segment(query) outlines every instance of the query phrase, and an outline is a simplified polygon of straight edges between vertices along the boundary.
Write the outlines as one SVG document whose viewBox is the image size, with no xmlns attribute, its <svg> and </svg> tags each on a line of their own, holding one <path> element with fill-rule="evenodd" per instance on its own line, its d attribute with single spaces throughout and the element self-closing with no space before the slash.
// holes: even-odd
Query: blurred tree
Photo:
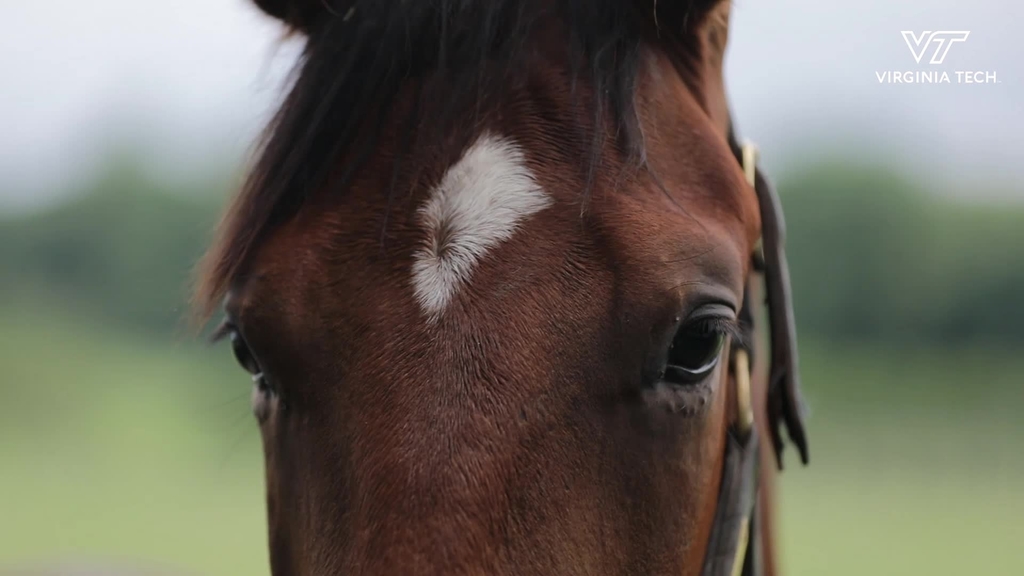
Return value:
<svg viewBox="0 0 1024 576">
<path fill-rule="evenodd" d="M 186 301 L 191 268 L 208 241 L 221 194 L 208 193 L 209 203 L 198 200 L 202 195 L 169 189 L 145 173 L 137 162 L 120 158 L 70 201 L 50 209 L 0 223 L 0 294 L 41 299 L 132 328 L 163 332 L 180 325 Z M 215 189 L 217 185 L 209 182 L 195 185 Z"/>
<path fill-rule="evenodd" d="M 787 179 L 781 186 L 786 211 L 795 305 L 803 332 L 832 339 L 951 344 L 965 340 L 1024 341 L 1024 300 L 1011 297 L 1024 277 L 1024 207 L 991 208 L 946 200 L 930 195 L 896 173 L 874 166 L 820 164 Z"/>
</svg>

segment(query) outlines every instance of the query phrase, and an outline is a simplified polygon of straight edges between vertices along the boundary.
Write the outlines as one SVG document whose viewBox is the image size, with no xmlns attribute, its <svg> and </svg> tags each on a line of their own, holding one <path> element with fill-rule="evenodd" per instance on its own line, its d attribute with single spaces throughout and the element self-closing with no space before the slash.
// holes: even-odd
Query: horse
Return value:
<svg viewBox="0 0 1024 576">
<path fill-rule="evenodd" d="M 780 206 L 756 162 L 756 148 L 739 143 L 730 115 L 722 75 L 731 6 L 726 0 L 257 0 L 255 4 L 306 43 L 292 85 L 266 132 L 252 169 L 232 203 L 200 268 L 195 307 L 204 319 L 224 308 L 216 336 L 228 339 L 236 359 L 253 380 L 252 403 L 264 450 L 269 559 L 273 575 L 600 574 L 776 574 L 771 501 L 775 459 L 780 467 L 784 430 L 807 460 Z"/>
</svg>

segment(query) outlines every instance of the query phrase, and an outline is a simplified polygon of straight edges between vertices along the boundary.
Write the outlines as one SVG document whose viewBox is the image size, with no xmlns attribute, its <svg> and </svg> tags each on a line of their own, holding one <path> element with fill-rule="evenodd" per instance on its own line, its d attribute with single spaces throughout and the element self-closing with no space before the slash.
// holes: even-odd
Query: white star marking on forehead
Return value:
<svg viewBox="0 0 1024 576">
<path fill-rule="evenodd" d="M 461 286 L 469 281 L 474 268 L 489 250 L 511 237 L 522 221 L 550 205 L 553 201 L 541 188 L 527 166 L 522 152 L 513 141 L 485 132 L 465 151 L 460 159 L 450 167 L 419 212 L 426 234 L 425 246 L 417 251 L 412 269 L 415 296 L 424 311 L 432 320 L 438 317 Z"/>
</svg>

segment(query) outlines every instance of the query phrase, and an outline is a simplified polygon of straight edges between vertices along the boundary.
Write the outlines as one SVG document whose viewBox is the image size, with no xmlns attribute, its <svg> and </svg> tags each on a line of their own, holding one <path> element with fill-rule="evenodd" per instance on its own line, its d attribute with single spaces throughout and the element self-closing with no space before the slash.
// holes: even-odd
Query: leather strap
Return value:
<svg viewBox="0 0 1024 576">
<path fill-rule="evenodd" d="M 757 148 L 751 143 L 739 144 L 734 134 L 730 132 L 729 143 L 758 199 L 762 228 L 762 237 L 755 255 L 755 269 L 763 274 L 767 301 L 771 353 L 769 370 L 767 407 L 770 431 L 778 467 L 783 467 L 782 455 L 784 447 L 781 429 L 785 426 L 789 439 L 797 446 L 803 464 L 809 463 L 809 449 L 803 418 L 804 412 L 800 384 L 795 323 L 788 265 L 785 252 L 785 225 L 781 203 L 773 186 L 757 165 Z"/>
<path fill-rule="evenodd" d="M 730 133 L 730 143 L 749 183 L 756 193 L 762 221 L 762 237 L 754 253 L 755 270 L 763 273 L 766 289 L 771 353 L 768 386 L 768 409 L 769 425 L 778 466 L 782 467 L 783 443 L 780 428 L 785 425 L 789 437 L 797 446 L 804 465 L 808 462 L 808 447 L 803 423 L 795 328 L 787 260 L 785 256 L 785 228 L 781 204 L 772 186 L 757 166 L 757 148 L 749 143 L 740 146 Z M 751 406 L 749 350 L 737 347 L 733 353 L 732 370 L 735 383 L 736 421 L 729 426 L 723 472 L 715 517 L 701 576 L 759 576 L 763 572 L 757 517 L 759 443 Z M 761 304 L 751 302 L 748 289 L 741 315 L 742 323 L 752 330 L 759 315 L 752 308 Z"/>
<path fill-rule="evenodd" d="M 798 366 L 797 344 L 788 265 L 785 252 L 785 226 L 781 204 L 773 187 L 761 171 L 756 168 L 754 185 L 759 202 L 762 222 L 763 273 L 765 280 L 770 330 L 771 358 L 768 385 L 768 407 L 769 423 L 778 466 L 782 468 L 782 454 L 784 445 L 781 435 L 781 426 L 785 425 L 789 438 L 797 446 L 803 465 L 809 462 L 809 452 L 804 424 L 802 418 L 803 413 Z"/>
<path fill-rule="evenodd" d="M 758 469 L 759 452 L 756 429 L 751 428 L 746 437 L 741 437 L 733 428 L 729 431 L 726 446 L 725 462 L 715 517 L 701 576 L 755 576 L 761 572 L 752 551 L 756 549 L 758 542 L 754 511 L 757 499 Z"/>
</svg>

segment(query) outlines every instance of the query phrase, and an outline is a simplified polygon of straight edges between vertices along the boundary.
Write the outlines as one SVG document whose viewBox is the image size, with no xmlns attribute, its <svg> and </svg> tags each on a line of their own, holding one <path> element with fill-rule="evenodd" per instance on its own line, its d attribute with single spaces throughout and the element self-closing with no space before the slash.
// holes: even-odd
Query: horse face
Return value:
<svg viewBox="0 0 1024 576">
<path fill-rule="evenodd" d="M 226 306 L 234 353 L 254 378 L 253 406 L 262 434 L 265 454 L 272 568 L 275 574 L 554 574 L 699 573 L 715 508 L 727 421 L 728 347 L 736 328 L 753 246 L 759 234 L 757 203 L 730 152 L 720 119 L 675 63 L 655 50 L 643 51 L 636 89 L 636 110 L 644 141 L 643 168 L 617 152 L 613 134 L 605 140 L 592 179 L 578 167 L 590 144 L 569 138 L 580 118 L 573 87 L 559 58 L 545 57 L 493 104 L 494 113 L 416 155 L 414 172 L 395 169 L 395 153 L 407 133 L 400 113 L 383 125 L 375 150 L 340 195 L 325 185 L 262 240 L 231 284 Z"/>
</svg>

